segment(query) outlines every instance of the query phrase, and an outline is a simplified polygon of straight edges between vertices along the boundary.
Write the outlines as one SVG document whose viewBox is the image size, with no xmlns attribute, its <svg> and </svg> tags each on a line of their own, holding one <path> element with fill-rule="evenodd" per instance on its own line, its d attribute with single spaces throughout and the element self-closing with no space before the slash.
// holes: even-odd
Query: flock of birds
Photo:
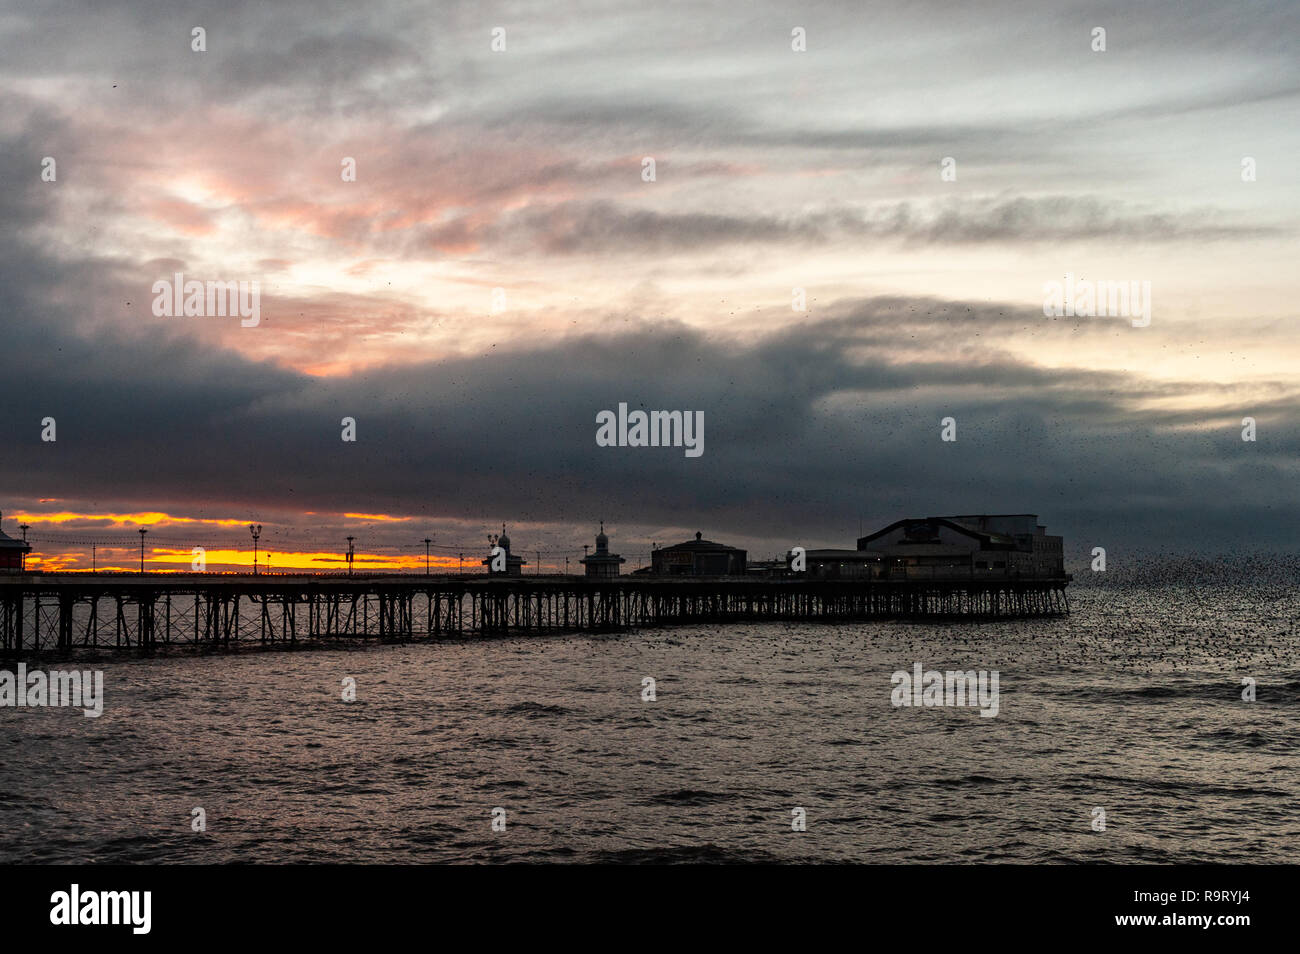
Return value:
<svg viewBox="0 0 1300 954">
<path fill-rule="evenodd" d="M 1300 686 L 1300 566 L 1282 567 L 1272 563 L 1255 567 L 1249 579 L 1242 579 L 1240 565 L 1226 580 L 1222 568 L 1198 566 L 1199 574 L 1164 566 L 1146 581 L 1122 580 L 1089 583 L 1071 592 L 1071 615 L 1059 618 L 948 622 L 931 620 L 846 623 L 773 623 L 724 627 L 730 633 L 760 635 L 761 646 L 751 647 L 754 655 L 771 659 L 789 658 L 804 672 L 815 668 L 819 659 L 833 667 L 861 668 L 866 661 L 879 659 L 883 650 L 895 660 L 933 660 L 937 669 L 945 657 L 954 668 L 1020 667 L 1150 677 L 1173 674 L 1239 675 Z M 717 630 L 642 630 L 636 636 L 650 644 L 726 655 L 740 650 L 735 639 L 717 639 Z"/>
</svg>

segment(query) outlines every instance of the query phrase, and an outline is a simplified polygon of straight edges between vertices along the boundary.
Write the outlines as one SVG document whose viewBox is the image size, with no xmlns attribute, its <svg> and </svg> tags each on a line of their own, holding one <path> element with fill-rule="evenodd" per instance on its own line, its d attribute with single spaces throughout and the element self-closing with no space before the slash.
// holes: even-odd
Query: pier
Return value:
<svg viewBox="0 0 1300 954">
<path fill-rule="evenodd" d="M 837 622 L 903 619 L 982 620 L 1068 615 L 1067 576 L 1037 579 L 1010 578 L 829 580 L 774 578 L 636 578 L 420 576 L 333 577 L 213 575 L 69 576 L 0 576 L 0 655 L 84 651 L 147 653 L 166 647 L 224 651 L 247 646 L 284 646 L 341 639 L 408 641 L 622 630 L 641 627 L 762 621 Z"/>
</svg>

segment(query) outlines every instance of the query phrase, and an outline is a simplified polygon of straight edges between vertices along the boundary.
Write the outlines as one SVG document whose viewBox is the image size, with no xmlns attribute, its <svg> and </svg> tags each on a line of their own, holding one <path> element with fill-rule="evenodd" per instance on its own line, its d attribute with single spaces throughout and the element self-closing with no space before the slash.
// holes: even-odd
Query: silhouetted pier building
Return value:
<svg viewBox="0 0 1300 954">
<path fill-rule="evenodd" d="M 0 529 L 0 573 L 7 574 L 17 574 L 23 572 L 26 555 L 31 552 L 31 546 L 22 540 L 11 538 Z"/>
<path fill-rule="evenodd" d="M 697 532 L 694 540 L 653 550 L 651 573 L 660 576 L 743 576 L 746 572 L 747 554 L 745 550 L 703 539 L 701 532 Z"/>
<path fill-rule="evenodd" d="M 620 576 L 620 565 L 627 561 L 619 555 L 609 552 L 609 539 L 603 530 L 603 520 L 600 525 L 600 529 L 595 539 L 595 552 L 582 558 L 581 562 L 585 567 L 585 575 L 589 578 L 608 578 Z"/>
<path fill-rule="evenodd" d="M 494 548 L 499 546 L 504 553 L 504 564 L 501 564 L 500 556 L 495 562 L 499 565 L 503 565 L 504 569 L 494 569 L 494 559 L 491 554 L 480 563 L 488 568 L 489 575 L 495 576 L 518 577 L 522 575 L 522 569 L 526 562 L 522 558 L 511 553 L 511 542 L 503 523 L 501 535 L 493 540 Z"/>
<path fill-rule="evenodd" d="M 855 575 L 895 578 L 920 577 L 988 577 L 1051 578 L 1064 576 L 1063 537 L 1047 534 L 1035 514 L 982 514 L 902 519 L 857 540 L 857 562 L 870 572 Z M 835 551 L 821 551 L 828 566 L 836 561 Z M 843 560 L 852 562 L 854 558 L 846 550 Z"/>
<path fill-rule="evenodd" d="M 857 550 L 811 549 L 805 553 L 808 576 L 821 579 L 952 579 L 991 578 L 1052 579 L 1064 577 L 1063 537 L 1048 534 L 1034 514 L 986 514 L 902 519 L 857 540 Z M 792 555 L 786 555 L 787 568 L 792 565 Z"/>
</svg>

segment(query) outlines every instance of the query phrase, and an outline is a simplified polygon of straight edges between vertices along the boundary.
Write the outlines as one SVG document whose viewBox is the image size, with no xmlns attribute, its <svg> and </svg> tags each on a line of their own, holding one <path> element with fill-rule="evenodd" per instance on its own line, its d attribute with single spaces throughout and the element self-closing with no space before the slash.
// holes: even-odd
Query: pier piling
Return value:
<svg viewBox="0 0 1300 954">
<path fill-rule="evenodd" d="M 151 577 L 0 577 L 0 655 L 86 649 L 146 653 L 162 645 L 217 650 L 245 644 L 278 645 L 343 638 L 390 641 L 618 630 L 639 627 L 748 621 L 860 621 L 891 619 L 940 619 L 963 620 L 1046 617 L 1068 614 L 1067 578 L 1034 579 L 829 581 L 823 580 L 720 578 L 665 579 L 545 577 L 498 579 L 454 577 L 201 577 L 160 575 Z"/>
</svg>

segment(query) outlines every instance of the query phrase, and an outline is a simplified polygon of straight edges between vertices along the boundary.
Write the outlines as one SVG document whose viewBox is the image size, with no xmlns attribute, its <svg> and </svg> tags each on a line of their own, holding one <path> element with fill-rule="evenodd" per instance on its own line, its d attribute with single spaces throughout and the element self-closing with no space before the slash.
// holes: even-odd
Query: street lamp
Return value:
<svg viewBox="0 0 1300 954">
<path fill-rule="evenodd" d="M 144 555 L 145 535 L 148 531 L 144 528 L 140 528 L 138 531 L 140 535 L 140 574 L 144 576 Z"/>
<path fill-rule="evenodd" d="M 352 576 L 354 550 L 353 546 L 354 536 L 347 536 L 348 545 L 347 558 L 348 573 L 349 577 Z"/>
<path fill-rule="evenodd" d="M 27 550 L 24 548 L 20 553 L 20 571 L 25 573 L 25 559 Z M 22 539 L 25 545 L 27 541 L 27 532 L 30 528 L 30 525 L 26 524 L 21 524 L 20 529 L 22 533 Z"/>
<path fill-rule="evenodd" d="M 423 542 L 424 542 L 426 549 L 426 576 L 428 576 L 430 572 L 429 567 L 429 550 L 432 540 L 429 538 L 425 538 Z"/>
<path fill-rule="evenodd" d="M 258 542 L 262 529 L 262 525 L 258 524 L 254 525 L 250 523 L 249 527 L 254 543 L 254 556 L 253 575 L 257 575 L 258 571 Z"/>
</svg>

